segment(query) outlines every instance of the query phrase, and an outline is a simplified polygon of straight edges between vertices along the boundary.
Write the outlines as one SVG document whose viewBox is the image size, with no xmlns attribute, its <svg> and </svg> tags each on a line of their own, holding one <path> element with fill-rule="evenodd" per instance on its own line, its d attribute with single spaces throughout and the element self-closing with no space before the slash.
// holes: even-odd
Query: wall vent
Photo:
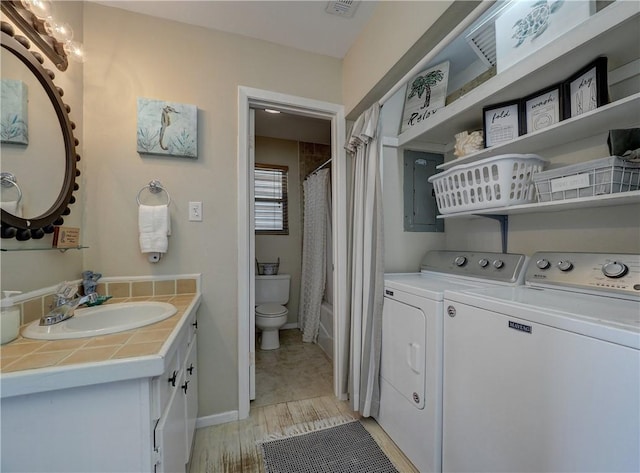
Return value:
<svg viewBox="0 0 640 473">
<path fill-rule="evenodd" d="M 353 0 L 338 0 L 328 2 L 325 11 L 330 14 L 340 16 L 345 18 L 349 18 L 353 17 L 359 1 Z"/>
<path fill-rule="evenodd" d="M 496 65 L 496 38 L 495 25 L 494 21 L 487 21 L 469 33 L 465 38 L 474 51 L 487 66 L 492 67 Z"/>
</svg>

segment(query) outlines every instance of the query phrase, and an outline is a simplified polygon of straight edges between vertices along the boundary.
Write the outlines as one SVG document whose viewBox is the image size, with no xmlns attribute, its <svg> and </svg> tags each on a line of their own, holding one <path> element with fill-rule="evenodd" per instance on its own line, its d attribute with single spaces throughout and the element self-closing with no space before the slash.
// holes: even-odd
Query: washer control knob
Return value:
<svg viewBox="0 0 640 473">
<path fill-rule="evenodd" d="M 504 261 L 500 260 L 496 260 L 492 262 L 494 263 L 493 264 L 494 268 L 499 269 L 503 268 L 504 266 Z"/>
<path fill-rule="evenodd" d="M 551 265 L 551 264 L 548 260 L 544 259 L 541 259 L 537 261 L 536 264 L 538 268 L 543 270 L 548 269 Z"/>
<path fill-rule="evenodd" d="M 573 265 L 570 261 L 566 260 L 562 260 L 557 263 L 558 270 L 559 269 L 564 272 L 567 272 L 573 269 Z"/>
<path fill-rule="evenodd" d="M 464 256 L 459 256 L 455 258 L 454 262 L 456 266 L 461 267 L 467 264 L 467 258 Z"/>
<path fill-rule="evenodd" d="M 483 268 L 487 267 L 489 265 L 489 261 L 486 259 L 484 258 L 479 260 L 478 264 Z"/>
<path fill-rule="evenodd" d="M 624 276 L 628 271 L 628 267 L 624 263 L 613 261 L 614 262 L 609 262 L 602 266 L 602 272 L 606 277 L 613 278 L 618 278 Z"/>
</svg>

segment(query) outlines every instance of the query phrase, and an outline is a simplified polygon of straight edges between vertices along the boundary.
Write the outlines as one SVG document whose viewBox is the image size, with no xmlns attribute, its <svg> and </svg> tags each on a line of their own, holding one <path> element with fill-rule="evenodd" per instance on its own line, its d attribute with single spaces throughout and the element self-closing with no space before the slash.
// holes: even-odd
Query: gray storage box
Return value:
<svg viewBox="0 0 640 473">
<path fill-rule="evenodd" d="M 632 163 L 615 156 L 594 160 L 534 174 L 533 179 L 536 189 L 539 202 L 546 202 L 632 191 L 640 189 L 640 163 Z"/>
</svg>

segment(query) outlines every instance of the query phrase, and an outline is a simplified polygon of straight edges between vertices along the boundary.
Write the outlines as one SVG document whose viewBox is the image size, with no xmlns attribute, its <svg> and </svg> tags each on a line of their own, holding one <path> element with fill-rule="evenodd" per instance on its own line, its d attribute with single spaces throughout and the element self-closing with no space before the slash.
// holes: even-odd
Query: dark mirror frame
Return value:
<svg viewBox="0 0 640 473">
<path fill-rule="evenodd" d="M 75 179 L 80 173 L 75 163 L 80 160 L 80 156 L 76 153 L 76 147 L 79 143 L 73 133 L 75 125 L 69 118 L 70 107 L 62 101 L 63 91 L 52 82 L 56 75 L 42 66 L 44 59 L 38 52 L 29 51 L 30 45 L 29 40 L 21 36 L 15 35 L 13 26 L 6 22 L 1 22 L 1 47 L 12 53 L 24 63 L 39 81 L 50 99 L 55 110 L 63 137 L 65 149 L 65 174 L 62 188 L 57 198 L 46 212 L 37 217 L 28 219 L 18 217 L 1 209 L 1 218 L 0 237 L 5 238 L 15 238 L 22 241 L 41 238 L 48 233 L 53 233 L 54 226 L 64 224 L 63 216 L 70 213 L 69 205 L 75 202 L 73 191 L 79 189 Z"/>
</svg>

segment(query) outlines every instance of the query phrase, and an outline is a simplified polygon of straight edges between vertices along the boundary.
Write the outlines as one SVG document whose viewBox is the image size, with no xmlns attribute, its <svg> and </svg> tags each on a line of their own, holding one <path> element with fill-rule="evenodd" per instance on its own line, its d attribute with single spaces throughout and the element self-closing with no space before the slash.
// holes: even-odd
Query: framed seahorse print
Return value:
<svg viewBox="0 0 640 473">
<path fill-rule="evenodd" d="M 137 98 L 137 151 L 142 154 L 165 155 L 180 157 L 197 158 L 197 109 L 195 105 L 182 104 L 147 98 Z"/>
</svg>

